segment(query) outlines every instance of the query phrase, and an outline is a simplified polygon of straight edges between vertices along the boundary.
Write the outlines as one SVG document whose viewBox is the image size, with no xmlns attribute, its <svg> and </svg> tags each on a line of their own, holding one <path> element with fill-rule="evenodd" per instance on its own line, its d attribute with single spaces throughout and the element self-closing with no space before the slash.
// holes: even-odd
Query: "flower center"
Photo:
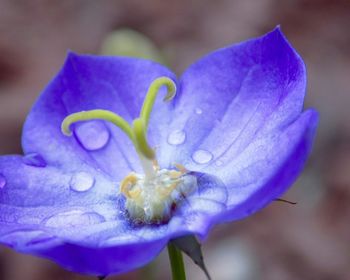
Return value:
<svg viewBox="0 0 350 280">
<path fill-rule="evenodd" d="M 171 213 L 178 203 L 197 186 L 196 177 L 177 170 L 160 169 L 156 166 L 154 166 L 155 172 L 156 175 L 151 179 L 146 179 L 145 176 L 134 173 L 133 172 L 126 176 L 121 183 L 120 187 L 121 191 L 126 197 L 126 208 L 128 211 L 129 215 L 135 222 L 148 223 L 160 223 L 168 221 L 171 217 Z"/>
<path fill-rule="evenodd" d="M 170 218 L 172 209 L 187 195 L 197 186 L 196 178 L 188 174 L 185 168 L 180 165 L 176 165 L 176 170 L 160 169 L 157 162 L 154 149 L 148 144 L 146 135 L 151 113 L 159 90 L 162 86 L 166 86 L 168 91 L 164 101 L 169 101 L 175 96 L 176 90 L 175 83 L 170 79 L 166 77 L 161 77 L 156 79 L 151 83 L 143 103 L 139 117 L 135 119 L 131 125 L 119 115 L 111 111 L 99 109 L 74 113 L 66 117 L 61 124 L 62 133 L 68 136 L 73 135 L 69 127 L 75 122 L 99 119 L 111 122 L 122 130 L 130 139 L 133 143 L 143 169 L 144 174 L 139 174 L 132 172 L 123 179 L 120 185 L 120 191 L 126 198 L 126 208 L 131 219 L 136 222 L 147 223 L 158 223 L 167 221 Z"/>
</svg>

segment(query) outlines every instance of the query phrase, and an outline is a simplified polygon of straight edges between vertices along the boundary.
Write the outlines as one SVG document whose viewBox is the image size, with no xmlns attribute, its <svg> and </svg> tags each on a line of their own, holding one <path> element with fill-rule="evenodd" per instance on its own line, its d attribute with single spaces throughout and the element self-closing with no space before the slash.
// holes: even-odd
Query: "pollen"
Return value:
<svg viewBox="0 0 350 280">
<path fill-rule="evenodd" d="M 196 177 L 187 173 L 185 168 L 177 169 L 159 169 L 158 165 L 154 163 L 155 176 L 147 179 L 145 176 L 133 172 L 127 175 L 120 184 L 120 191 L 126 198 L 126 210 L 129 217 L 136 223 L 157 224 L 167 222 L 171 217 L 173 211 L 188 195 L 194 191 L 197 186 L 197 182 Z"/>
</svg>

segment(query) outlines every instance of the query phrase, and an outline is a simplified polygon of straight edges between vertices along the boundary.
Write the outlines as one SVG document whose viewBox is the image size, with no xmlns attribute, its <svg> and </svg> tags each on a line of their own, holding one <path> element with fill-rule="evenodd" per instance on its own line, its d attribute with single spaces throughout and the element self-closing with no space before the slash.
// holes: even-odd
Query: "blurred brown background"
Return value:
<svg viewBox="0 0 350 280">
<path fill-rule="evenodd" d="M 193 61 L 211 50 L 265 33 L 279 24 L 291 42 L 305 60 L 308 70 L 308 94 L 305 107 L 316 107 L 322 116 L 313 154 L 303 175 L 285 197 L 298 202 L 296 206 L 275 202 L 259 213 L 245 220 L 217 227 L 203 247 L 208 267 L 215 280 L 248 280 L 252 279 L 283 280 L 301 279 L 334 280 L 350 280 L 350 113 L 350 1 L 314 0 L 244 0 L 240 1 L 220 0 L 169 1 L 161 0 L 138 1 L 134 0 L 116 1 L 72 0 L 0 0 L 0 154 L 21 153 L 20 141 L 21 127 L 30 107 L 40 92 L 64 61 L 67 49 L 87 53 L 98 53 L 102 42 L 109 32 L 124 26 L 145 33 L 164 53 L 173 70 L 179 74 Z M 15 253 L 1 247 L 0 260 L 0 279 L 12 280 L 71 279 L 96 279 L 67 272 L 51 262 Z M 127 275 L 112 277 L 108 279 L 145 279 L 146 272 L 152 279 L 170 279 L 167 256 L 163 253 L 154 263 L 142 270 L 135 271 Z M 187 265 L 189 279 L 205 279 L 200 271 L 188 260 Z"/>
</svg>

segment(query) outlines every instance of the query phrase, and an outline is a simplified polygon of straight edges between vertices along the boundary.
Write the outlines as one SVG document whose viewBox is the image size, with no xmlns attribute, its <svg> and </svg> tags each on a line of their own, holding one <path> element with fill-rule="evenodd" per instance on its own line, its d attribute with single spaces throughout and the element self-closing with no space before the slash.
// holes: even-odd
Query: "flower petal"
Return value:
<svg viewBox="0 0 350 280">
<path fill-rule="evenodd" d="M 228 188 L 229 193 L 227 203 L 228 212 L 222 214 L 223 221 L 230 221 L 239 219 L 252 214 L 266 205 L 273 200 L 280 197 L 294 182 L 302 170 L 311 151 L 311 147 L 315 136 L 318 119 L 317 111 L 309 110 L 302 114 L 299 118 L 284 129 L 277 130 L 268 137 L 261 137 L 252 142 L 245 150 L 245 151 L 235 158 L 224 168 L 218 172 L 218 176 L 224 177 L 224 181 Z"/>
<path fill-rule="evenodd" d="M 306 76 L 304 63 L 278 28 L 260 38 L 251 40 L 219 50 L 201 59 L 190 67 L 182 77 L 173 122 L 170 126 L 170 131 L 182 131 L 182 144 L 174 145 L 163 139 L 162 161 L 164 165 L 179 161 L 190 170 L 195 170 L 218 176 L 228 188 L 227 208 L 231 211 L 226 220 L 236 219 L 255 211 L 283 193 L 293 182 L 304 164 L 313 140 L 317 119 L 317 113 L 313 111 L 302 113 L 306 82 Z M 280 179 L 274 190 L 267 182 L 273 178 Z M 294 166 L 285 170 L 291 161 Z M 250 204 L 250 198 L 254 203 Z"/>
<path fill-rule="evenodd" d="M 0 190 L 0 216 L 2 222 L 10 222 L 16 225 L 53 225 L 57 224 L 57 227 L 65 227 L 58 223 L 62 221 L 66 225 L 79 225 L 80 222 L 84 224 L 83 217 L 88 222 L 113 221 L 117 219 L 117 206 L 118 185 L 91 168 L 78 173 L 72 172 L 67 172 L 52 166 L 40 167 L 42 166 L 34 166 L 26 162 L 25 157 L 19 156 L 2 156 L 0 159 L 0 176 L 2 182 Z M 55 217 L 56 215 L 56 219 L 49 219 Z M 69 221 L 70 216 L 73 219 Z"/>
<path fill-rule="evenodd" d="M 120 180 L 132 170 L 140 171 L 139 162 L 131 142 L 119 129 L 108 123 L 101 121 L 91 121 L 74 125 L 74 137 L 67 137 L 62 134 L 60 129 L 61 123 L 66 116 L 75 112 L 94 109 L 103 109 L 110 110 L 118 114 L 130 122 L 138 116 L 148 88 L 153 80 L 161 76 L 166 76 L 175 80 L 174 74 L 164 67 L 156 63 L 147 60 L 117 57 L 78 55 L 70 53 L 62 69 L 40 96 L 30 113 L 24 127 L 22 145 L 26 153 L 39 153 L 51 164 L 62 165 L 70 169 L 79 169 L 82 164 L 89 164 L 112 176 L 116 180 Z M 151 120 L 156 120 L 157 126 L 150 125 L 149 139 L 157 138 L 163 128 L 169 120 L 170 116 L 168 111 L 172 109 L 172 104 L 161 104 L 161 100 L 157 100 Z"/>
<path fill-rule="evenodd" d="M 277 127 L 281 127 L 295 120 L 302 111 L 306 80 L 304 64 L 298 55 L 286 40 L 280 29 L 276 29 L 260 38 L 251 40 L 219 50 L 210 54 L 193 64 L 183 75 L 180 84 L 180 92 L 176 101 L 176 110 L 173 117 L 174 120 L 169 127 L 171 132 L 180 131 L 186 136 L 182 143 L 177 145 L 171 145 L 167 139 L 163 139 L 161 154 L 162 163 L 166 165 L 174 161 L 181 163 L 191 170 L 198 170 L 209 173 L 216 169 L 207 167 L 215 163 L 217 169 L 224 164 L 222 157 L 229 152 L 231 155 L 230 160 L 245 149 L 258 135 L 263 133 L 267 134 Z"/>
<path fill-rule="evenodd" d="M 97 173 L 94 186 L 87 191 L 75 191 L 71 189 L 71 178 L 72 174 L 63 172 L 55 167 L 39 167 L 26 164 L 22 156 L 2 156 L 0 160 L 0 176 L 1 180 L 0 199 L 0 242 L 21 252 L 46 257 L 55 261 L 68 269 L 82 273 L 100 275 L 127 271 L 143 265 L 153 259 L 168 242 L 169 236 L 162 234 L 163 240 L 159 240 L 159 236 L 155 234 L 144 237 L 140 234 L 140 229 L 134 229 L 120 212 L 124 211 L 117 200 L 118 194 L 110 192 L 111 188 L 105 185 L 113 184 Z M 112 238 L 119 237 L 118 243 L 109 243 Z"/>
<path fill-rule="evenodd" d="M 186 197 L 179 206 L 169 224 L 169 230 L 173 233 L 173 237 L 183 236 L 186 233 L 199 236 L 203 240 L 208 234 L 210 229 L 216 222 L 216 217 L 227 211 L 227 204 L 228 194 L 226 186 L 218 177 L 204 173 L 196 172 L 190 172 L 189 175 L 196 177 L 198 186 L 195 192 Z"/>
<path fill-rule="evenodd" d="M 226 209 L 227 192 L 219 181 L 212 177 L 204 174 L 191 174 L 198 177 L 199 186 L 195 193 L 187 198 L 174 214 L 174 217 L 169 224 L 157 225 L 133 225 L 125 216 L 124 202 L 120 195 L 111 192 L 111 187 L 106 185 L 113 183 L 96 171 L 94 184 L 88 191 L 73 190 L 71 185 L 74 174 L 65 172 L 52 166 L 33 166 L 22 156 L 2 156 L 0 160 L 0 176 L 1 180 L 0 199 L 0 243 L 7 245 L 18 251 L 48 258 L 58 263 L 67 269 L 86 274 L 101 275 L 126 272 L 144 265 L 150 261 L 165 247 L 169 240 L 187 234 L 199 234 L 206 237 L 207 229 L 212 225 L 210 217 Z M 208 203 L 215 207 L 208 209 Z M 213 185 L 218 189 L 213 192 Z"/>
</svg>

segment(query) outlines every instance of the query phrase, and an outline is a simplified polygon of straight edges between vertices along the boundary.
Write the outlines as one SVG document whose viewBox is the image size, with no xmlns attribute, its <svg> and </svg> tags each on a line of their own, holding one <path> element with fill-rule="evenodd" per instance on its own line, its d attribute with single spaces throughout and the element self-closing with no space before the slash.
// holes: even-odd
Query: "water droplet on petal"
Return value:
<svg viewBox="0 0 350 280">
<path fill-rule="evenodd" d="M 137 236 L 130 234 L 126 235 L 123 235 L 111 237 L 107 239 L 102 241 L 101 245 L 108 246 L 126 243 L 128 243 L 140 241 L 140 237 L 139 239 Z"/>
<path fill-rule="evenodd" d="M 1 236 L 2 242 L 14 247 L 20 247 L 32 245 L 36 245 L 42 243 L 55 239 L 56 238 L 52 236 L 47 233 L 44 232 L 39 230 L 17 230 L 12 232 L 11 232 Z"/>
<path fill-rule="evenodd" d="M 23 162 L 27 165 L 38 167 L 46 167 L 47 164 L 43 157 L 40 154 L 36 153 L 27 153 L 23 158 Z"/>
<path fill-rule="evenodd" d="M 4 188 L 6 184 L 6 180 L 5 176 L 0 173 L 0 189 Z"/>
<path fill-rule="evenodd" d="M 78 227 L 93 225 L 101 223 L 105 221 L 105 218 L 101 215 L 93 211 L 86 212 L 81 210 L 72 210 L 70 211 L 62 212 L 54 215 L 44 220 L 44 222 L 45 226 L 57 228 Z"/>
<path fill-rule="evenodd" d="M 86 149 L 92 151 L 100 149 L 104 147 L 108 142 L 110 137 L 110 133 L 108 129 L 103 122 L 99 121 L 87 121 L 89 122 L 84 122 L 76 126 L 75 130 L 75 134 L 82 146 Z"/>
<path fill-rule="evenodd" d="M 195 113 L 199 115 L 202 114 L 203 111 L 201 110 L 203 109 L 197 108 L 195 109 Z"/>
<path fill-rule="evenodd" d="M 168 139 L 168 143 L 172 145 L 179 145 L 183 144 L 186 138 L 186 135 L 184 131 L 180 130 L 175 130 L 169 134 Z"/>
<path fill-rule="evenodd" d="M 218 167 L 223 165 L 223 161 L 220 160 L 216 160 L 215 165 L 218 166 Z"/>
<path fill-rule="evenodd" d="M 73 175 L 70 181 L 70 185 L 71 189 L 75 191 L 82 192 L 86 191 L 92 188 L 95 182 L 95 178 L 90 174 L 82 171 L 83 172 L 78 172 Z"/>
<path fill-rule="evenodd" d="M 201 164 L 205 164 L 211 161 L 213 157 L 213 155 L 209 152 L 205 150 L 196 150 L 192 156 L 192 158 L 196 163 Z"/>
</svg>

